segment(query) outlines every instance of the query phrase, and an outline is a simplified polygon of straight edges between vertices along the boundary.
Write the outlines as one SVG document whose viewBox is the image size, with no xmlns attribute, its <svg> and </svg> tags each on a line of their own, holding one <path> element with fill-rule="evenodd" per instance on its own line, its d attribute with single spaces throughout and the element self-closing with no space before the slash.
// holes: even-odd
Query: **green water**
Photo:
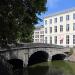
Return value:
<svg viewBox="0 0 75 75">
<path fill-rule="evenodd" d="M 75 63 L 66 61 L 55 61 L 53 62 L 46 62 L 34 65 L 30 67 L 26 68 L 21 71 L 20 69 L 20 71 L 16 71 L 14 75 L 75 75 Z"/>
</svg>

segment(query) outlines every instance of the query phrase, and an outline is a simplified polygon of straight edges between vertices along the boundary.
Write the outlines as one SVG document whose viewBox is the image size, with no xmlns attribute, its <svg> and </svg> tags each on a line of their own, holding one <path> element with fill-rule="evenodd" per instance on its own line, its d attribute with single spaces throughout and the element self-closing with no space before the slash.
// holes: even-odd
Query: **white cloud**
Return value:
<svg viewBox="0 0 75 75">
<path fill-rule="evenodd" d="M 54 8 L 58 6 L 59 0 L 47 0 L 47 7 Z"/>
</svg>

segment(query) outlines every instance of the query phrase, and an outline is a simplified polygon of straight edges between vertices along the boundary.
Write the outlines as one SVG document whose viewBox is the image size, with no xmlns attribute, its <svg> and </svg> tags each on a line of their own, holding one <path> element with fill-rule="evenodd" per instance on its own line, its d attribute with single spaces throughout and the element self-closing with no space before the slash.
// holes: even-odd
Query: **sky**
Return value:
<svg viewBox="0 0 75 75">
<path fill-rule="evenodd" d="M 75 0 L 47 0 L 47 5 L 46 3 L 47 11 L 46 12 L 41 14 L 42 15 L 38 17 L 41 18 L 43 20 L 43 18 L 53 13 L 54 13 L 68 9 L 73 8 L 75 7 Z M 40 22 L 36 25 L 43 25 L 43 21 L 41 22 Z"/>
</svg>

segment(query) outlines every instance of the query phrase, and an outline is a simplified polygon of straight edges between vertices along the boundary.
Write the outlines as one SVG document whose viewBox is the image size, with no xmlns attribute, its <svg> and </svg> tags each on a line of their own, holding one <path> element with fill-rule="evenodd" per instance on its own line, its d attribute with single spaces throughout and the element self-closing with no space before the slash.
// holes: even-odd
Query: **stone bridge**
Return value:
<svg viewBox="0 0 75 75">
<path fill-rule="evenodd" d="M 69 48 L 65 48 L 61 46 L 55 45 L 46 44 L 36 43 L 26 43 L 22 44 L 18 44 L 17 46 L 11 46 L 10 48 L 6 49 L 0 49 L 0 55 L 5 56 L 3 57 L 7 60 L 15 59 L 19 59 L 23 61 L 23 66 L 25 66 L 29 64 L 28 62 L 31 56 L 35 54 L 34 53 L 40 52 L 41 55 L 42 57 L 42 53 L 41 52 L 44 52 L 44 53 L 47 57 L 46 53 L 47 55 L 48 53 L 48 60 L 52 60 L 52 56 L 56 55 L 57 54 L 61 54 L 66 55 L 65 52 L 69 52 L 70 51 Z M 35 60 L 37 60 L 36 57 Z M 34 55 L 33 57 L 35 57 Z M 39 57 L 39 56 L 38 55 L 38 57 Z M 59 57 L 60 59 L 60 56 Z M 43 56 L 43 58 L 44 58 L 44 57 Z"/>
</svg>

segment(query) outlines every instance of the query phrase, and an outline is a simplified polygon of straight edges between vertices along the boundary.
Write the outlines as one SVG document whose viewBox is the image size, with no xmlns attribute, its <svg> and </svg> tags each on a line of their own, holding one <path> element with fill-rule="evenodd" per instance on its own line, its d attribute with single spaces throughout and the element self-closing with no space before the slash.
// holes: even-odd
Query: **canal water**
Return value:
<svg viewBox="0 0 75 75">
<path fill-rule="evenodd" d="M 75 63 L 70 62 L 66 61 L 68 62 L 62 61 L 55 61 L 53 62 L 47 62 L 35 65 L 34 65 L 30 67 L 25 68 L 22 70 L 15 70 L 13 74 L 14 75 L 75 75 L 74 69 Z"/>
</svg>

